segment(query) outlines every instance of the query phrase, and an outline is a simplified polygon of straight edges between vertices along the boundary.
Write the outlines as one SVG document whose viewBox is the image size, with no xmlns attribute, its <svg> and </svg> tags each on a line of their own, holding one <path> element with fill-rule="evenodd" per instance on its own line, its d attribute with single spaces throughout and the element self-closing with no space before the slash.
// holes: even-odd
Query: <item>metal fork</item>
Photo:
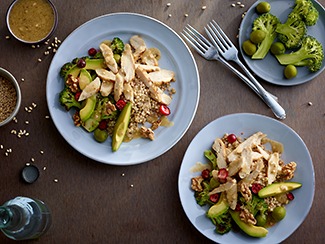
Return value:
<svg viewBox="0 0 325 244">
<path fill-rule="evenodd" d="M 271 109 L 277 118 L 282 119 L 286 119 L 286 114 L 284 109 L 277 102 L 263 87 L 255 78 L 250 72 L 244 65 L 241 61 L 238 56 L 238 51 L 234 44 L 231 41 L 216 22 L 212 20 L 205 30 L 210 39 L 213 43 L 220 53 L 226 60 L 235 62 L 242 68 L 258 91 L 261 97 L 264 101 Z"/>
<path fill-rule="evenodd" d="M 207 39 L 191 26 L 187 25 L 181 34 L 183 35 L 183 36 L 192 46 L 201 56 L 208 60 L 218 60 L 233 72 L 239 77 L 258 95 L 265 101 L 262 96 L 262 95 L 259 91 L 250 80 L 231 65 L 223 58 L 219 55 L 218 50 Z M 269 95 L 275 99 L 276 99 L 276 97 L 268 92 Z"/>
</svg>

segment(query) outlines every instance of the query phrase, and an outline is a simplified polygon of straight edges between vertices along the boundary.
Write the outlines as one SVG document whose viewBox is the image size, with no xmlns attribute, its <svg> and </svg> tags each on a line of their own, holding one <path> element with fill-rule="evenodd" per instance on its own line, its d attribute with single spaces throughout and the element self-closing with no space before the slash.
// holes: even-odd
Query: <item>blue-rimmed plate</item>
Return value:
<svg viewBox="0 0 325 244">
<path fill-rule="evenodd" d="M 161 22 L 150 17 L 138 14 L 128 13 L 115 13 L 98 17 L 87 22 L 79 27 L 71 33 L 61 45 L 54 57 L 50 66 L 47 79 L 46 92 L 48 106 L 52 120 L 60 133 L 70 145 L 84 155 L 99 162 L 115 165 L 130 165 L 142 163 L 153 159 L 163 154 L 175 145 L 182 137 L 190 126 L 195 115 L 198 104 L 200 88 L 199 83 L 199 73 L 194 59 L 190 51 L 182 39 L 170 28 Z M 171 85 L 176 89 L 176 93 L 170 106 L 171 112 L 169 119 L 175 124 L 171 127 L 160 127 L 155 132 L 155 140 L 136 139 L 127 143 L 123 143 L 118 151 L 113 153 L 111 149 L 111 141 L 110 139 L 103 143 L 98 143 L 94 140 L 93 135 L 78 127 L 74 126 L 72 118 L 73 111 L 67 112 L 59 103 L 59 94 L 64 86 L 64 81 L 59 75 L 60 69 L 64 63 L 69 62 L 76 57 L 81 57 L 86 56 L 89 48 L 98 46 L 104 40 L 112 39 L 114 37 L 120 37 L 123 41 L 128 42 L 131 36 L 136 34 L 141 35 L 148 47 L 157 47 L 161 52 L 161 58 L 158 63 L 160 67 L 174 71 L 176 75 L 176 81 Z"/>
<path fill-rule="evenodd" d="M 225 116 L 212 121 L 197 134 L 190 144 L 184 156 L 180 169 L 178 183 L 179 192 L 181 203 L 186 214 L 190 221 L 196 228 L 200 232 L 205 236 L 215 242 L 222 244 L 234 243 L 239 244 L 257 243 L 259 244 L 280 243 L 290 236 L 302 223 L 309 212 L 313 202 L 315 186 L 315 178 L 312 160 L 309 151 L 300 136 L 293 130 L 281 122 L 272 118 L 256 114 L 240 113 Z M 204 151 L 211 148 L 214 141 L 217 137 L 221 137 L 226 133 L 233 133 L 243 138 L 245 138 L 259 131 L 265 133 L 270 139 L 278 141 L 282 143 L 284 147 L 284 151 L 281 157 L 286 164 L 294 160 L 297 164 L 297 168 L 293 180 L 302 183 L 302 187 L 294 192 L 295 199 L 286 206 L 287 213 L 285 218 L 274 226 L 270 228 L 267 236 L 263 238 L 253 238 L 241 232 L 236 232 L 230 231 L 229 233 L 222 235 L 217 234 L 213 223 L 206 216 L 207 207 L 202 207 L 197 204 L 191 186 L 191 179 L 201 173 L 192 171 L 197 162 L 207 163 L 204 155 Z"/>
<path fill-rule="evenodd" d="M 297 67 L 298 71 L 298 75 L 292 79 L 285 79 L 283 74 L 284 70 L 284 66 L 280 65 L 274 56 L 270 53 L 262 60 L 254 60 L 247 56 L 242 49 L 243 42 L 249 38 L 252 28 L 252 23 L 258 16 L 255 10 L 256 5 L 262 0 L 256 2 L 250 7 L 240 25 L 239 38 L 239 43 L 240 51 L 246 63 L 253 72 L 262 79 L 273 84 L 285 86 L 291 86 L 301 84 L 310 81 L 319 75 L 325 69 L 325 61 L 320 70 L 316 72 L 310 72 L 307 67 Z M 313 36 L 319 40 L 325 49 L 325 11 L 323 6 L 318 2 L 313 0 L 314 5 L 319 13 L 319 19 L 315 26 L 308 27 L 308 35 Z M 281 22 L 285 22 L 295 2 L 294 0 L 270 0 L 268 1 L 271 5 L 271 9 L 270 13 L 278 17 Z"/>
</svg>

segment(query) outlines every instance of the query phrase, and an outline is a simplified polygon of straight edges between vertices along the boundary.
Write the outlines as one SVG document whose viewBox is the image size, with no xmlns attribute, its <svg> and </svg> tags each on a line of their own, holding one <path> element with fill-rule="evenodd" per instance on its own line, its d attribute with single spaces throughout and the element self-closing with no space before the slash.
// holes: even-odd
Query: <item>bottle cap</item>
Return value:
<svg viewBox="0 0 325 244">
<path fill-rule="evenodd" d="M 22 177 L 24 181 L 28 183 L 32 183 L 36 181 L 38 179 L 39 175 L 39 169 L 34 165 L 27 165 L 29 166 L 25 166 L 22 171 Z"/>
</svg>

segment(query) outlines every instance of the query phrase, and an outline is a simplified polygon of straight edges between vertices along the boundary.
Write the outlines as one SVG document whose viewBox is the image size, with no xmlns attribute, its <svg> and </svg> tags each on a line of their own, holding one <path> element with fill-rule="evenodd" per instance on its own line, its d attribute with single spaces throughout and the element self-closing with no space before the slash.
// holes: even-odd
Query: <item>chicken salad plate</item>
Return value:
<svg viewBox="0 0 325 244">
<path fill-rule="evenodd" d="M 207 238 L 217 243 L 280 243 L 290 236 L 303 222 L 309 212 L 313 202 L 315 186 L 315 178 L 312 160 L 307 147 L 299 135 L 288 126 L 277 120 L 262 115 L 246 113 L 240 113 L 223 116 L 209 123 L 196 135 L 188 147 L 184 155 L 179 174 L 178 185 L 180 200 L 185 213 L 194 227 Z M 245 165 L 248 161 L 251 154 L 252 163 L 247 172 Z M 279 218 L 279 211 L 284 211 L 283 215 Z M 226 166 L 220 166 L 223 162 L 224 157 Z M 216 171 L 212 166 L 217 163 Z M 239 163 L 240 167 L 232 167 Z M 275 155 L 279 157 L 273 161 Z M 263 212 L 265 219 L 261 218 Z M 244 188 L 246 183 L 249 188 Z M 234 184 L 234 188 L 228 187 Z M 222 156 L 223 152 L 227 156 Z"/>
<path fill-rule="evenodd" d="M 297 65 L 301 61 L 289 61 L 281 59 L 282 65 L 270 50 L 263 59 L 259 59 L 257 54 L 254 59 L 251 56 L 247 55 L 243 48 L 243 44 L 245 41 L 250 39 L 250 35 L 252 31 L 253 23 L 261 14 L 257 13 L 256 8 L 261 1 L 257 1 L 248 10 L 240 25 L 239 36 L 239 45 L 240 51 L 245 62 L 252 71 L 260 78 L 270 83 L 283 86 L 291 86 L 305 83 L 315 78 L 324 70 L 325 66 L 324 59 L 322 62 L 317 68 L 304 64 Z M 325 11 L 323 6 L 319 2 L 312 0 L 311 2 L 318 13 L 318 18 L 314 25 L 308 26 L 307 24 L 303 24 L 306 31 L 305 36 L 310 36 L 316 39 L 322 46 L 324 51 L 325 43 L 325 37 L 323 34 L 325 30 Z M 295 0 L 270 0 L 266 2 L 270 3 L 270 9 L 269 13 L 277 17 L 282 24 L 287 22 L 289 14 L 291 14 L 295 5 Z M 284 70 L 287 62 L 295 63 L 297 71 L 293 77 L 288 79 L 284 74 Z M 296 42 L 290 39 L 292 42 L 287 46 L 292 46 L 292 48 L 282 47 L 281 50 L 286 50 L 285 53 L 288 54 L 292 52 L 297 52 L 301 46 L 293 44 Z M 282 40 L 280 39 L 278 34 L 274 42 L 281 42 L 288 43 L 288 38 L 282 34 Z M 278 31 L 282 33 L 280 29 Z"/>
<path fill-rule="evenodd" d="M 51 118 L 59 132 L 72 147 L 87 157 L 101 163 L 126 166 L 147 162 L 163 154 L 173 147 L 183 136 L 191 124 L 198 106 L 200 90 L 198 69 L 192 54 L 184 42 L 175 31 L 163 23 L 153 18 L 139 14 L 121 12 L 97 17 L 83 24 L 73 31 L 62 43 L 58 49 L 50 65 L 47 78 L 46 89 L 47 102 Z"/>
</svg>

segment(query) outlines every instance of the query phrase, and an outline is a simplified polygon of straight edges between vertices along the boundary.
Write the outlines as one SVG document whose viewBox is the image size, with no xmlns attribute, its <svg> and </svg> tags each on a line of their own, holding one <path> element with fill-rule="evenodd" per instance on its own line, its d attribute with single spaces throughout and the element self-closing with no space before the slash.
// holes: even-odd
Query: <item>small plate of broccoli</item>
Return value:
<svg viewBox="0 0 325 244">
<path fill-rule="evenodd" d="M 257 76 L 266 81 L 273 84 L 285 86 L 289 86 L 302 84 L 311 80 L 318 76 L 325 68 L 324 54 L 325 44 L 325 38 L 324 34 L 325 26 L 325 11 L 323 6 L 315 0 L 269 0 L 266 2 L 270 4 L 270 11 L 265 13 L 260 13 L 257 9 L 258 4 L 265 1 L 261 0 L 254 3 L 247 12 L 240 26 L 239 37 L 239 45 L 242 56 L 248 66 Z M 256 43 L 252 39 L 251 35 L 254 30 L 262 31 L 266 34 L 264 39 Z M 248 55 L 243 45 L 248 41 L 255 45 L 256 51 Z M 294 73 L 290 77 L 286 77 L 285 70 L 288 65 L 294 66 Z M 276 48 L 279 53 L 272 52 L 272 45 Z M 282 49 L 280 52 L 279 47 L 274 43 L 282 45 Z"/>
</svg>

